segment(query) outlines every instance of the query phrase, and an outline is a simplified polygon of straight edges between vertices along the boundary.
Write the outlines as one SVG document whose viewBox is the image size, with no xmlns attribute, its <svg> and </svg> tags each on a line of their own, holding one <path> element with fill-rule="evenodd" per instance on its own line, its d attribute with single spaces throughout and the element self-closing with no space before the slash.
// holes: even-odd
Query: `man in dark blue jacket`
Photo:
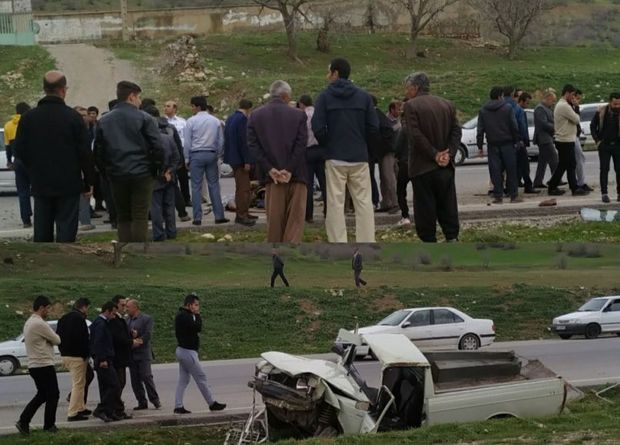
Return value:
<svg viewBox="0 0 620 445">
<path fill-rule="evenodd" d="M 246 99 L 242 99 L 239 104 L 239 109 L 226 120 L 224 131 L 224 162 L 231 166 L 233 169 L 235 181 L 235 196 L 236 214 L 235 223 L 247 226 L 254 226 L 256 217 L 249 215 L 250 197 L 250 172 L 253 162 L 247 143 L 247 127 L 248 117 L 253 106 L 252 102 Z"/>
<path fill-rule="evenodd" d="M 531 95 L 512 86 L 508 86 L 504 88 L 504 100 L 512 107 L 517 122 L 519 133 L 519 141 L 516 148 L 517 166 L 517 179 L 518 183 L 523 183 L 525 193 L 532 194 L 540 193 L 534 190 L 530 176 L 529 159 L 527 149 L 530 145 L 529 129 L 525 110 L 528 106 L 531 99 Z"/>
<path fill-rule="evenodd" d="M 356 218 L 356 242 L 375 242 L 374 212 L 371 195 L 371 183 L 368 162 L 368 138 L 379 132 L 379 122 L 371 97 L 368 93 L 357 87 L 349 80 L 351 69 L 349 62 L 344 59 L 337 58 L 331 62 L 327 77 L 330 84 L 319 96 L 315 105 L 315 112 L 312 119 L 312 129 L 320 145 L 326 148 L 326 172 L 327 204 L 326 231 L 330 242 L 348 242 L 344 212 L 345 190 L 349 190 L 354 203 Z"/>
</svg>

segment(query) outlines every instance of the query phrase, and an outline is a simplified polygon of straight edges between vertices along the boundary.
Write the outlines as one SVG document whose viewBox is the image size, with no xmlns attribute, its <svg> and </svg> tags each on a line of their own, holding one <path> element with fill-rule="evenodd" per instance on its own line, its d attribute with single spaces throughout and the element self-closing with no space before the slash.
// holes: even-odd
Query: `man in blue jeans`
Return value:
<svg viewBox="0 0 620 445">
<path fill-rule="evenodd" d="M 209 194 L 213 207 L 216 225 L 229 222 L 225 217 L 220 191 L 218 159 L 223 152 L 224 142 L 223 131 L 221 121 L 207 112 L 207 102 L 205 96 L 197 96 L 192 98 L 190 102 L 193 115 L 187 122 L 184 134 L 184 155 L 191 178 L 193 217 L 193 225 L 199 226 L 202 222 L 201 189 L 203 177 L 206 173 Z"/>
</svg>

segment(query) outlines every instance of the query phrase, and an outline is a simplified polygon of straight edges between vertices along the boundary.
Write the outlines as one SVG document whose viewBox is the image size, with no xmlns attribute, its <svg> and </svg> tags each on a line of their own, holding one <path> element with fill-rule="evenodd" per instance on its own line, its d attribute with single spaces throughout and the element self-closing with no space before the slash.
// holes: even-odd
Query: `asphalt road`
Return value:
<svg viewBox="0 0 620 445">
<path fill-rule="evenodd" d="M 470 163 L 457 168 L 456 185 L 460 211 L 463 212 L 469 209 L 486 211 L 487 195 L 489 184 L 488 168 L 486 163 Z M 16 196 L 0 196 L 0 238 L 26 238 L 32 235 L 32 229 L 22 229 L 19 214 L 18 200 Z M 596 152 L 586 152 L 586 174 L 587 182 L 596 189 L 589 197 L 573 198 L 570 194 L 556 198 L 559 206 L 578 202 L 580 206 L 600 205 L 598 156 Z M 513 209 L 535 207 L 544 195 L 524 195 L 525 202 L 521 204 L 504 204 L 503 207 Z M 223 200 L 234 199 L 234 180 L 230 178 L 221 178 L 220 183 Z M 93 224 L 97 226 L 97 231 L 109 230 L 111 226 L 102 224 L 103 219 L 93 219 Z M 612 199 L 616 197 L 613 192 L 615 188 L 615 175 L 611 174 L 609 176 Z M 203 224 L 212 224 L 214 216 L 210 215 L 204 218 Z M 412 189 L 408 187 L 408 201 L 412 202 Z M 190 227 L 190 223 L 183 223 L 177 222 L 178 227 Z M 315 206 L 315 211 L 318 216 L 323 211 L 319 206 Z M 537 163 L 531 163 L 532 177 Z M 263 223 L 264 221 L 264 213 L 257 212 Z M 233 221 L 234 213 L 228 213 L 227 217 Z M 322 215 L 316 218 L 322 222 Z M 546 180 L 550 178 L 548 171 Z"/>
<path fill-rule="evenodd" d="M 620 381 L 620 339 L 615 336 L 593 340 L 582 339 L 508 342 L 494 344 L 486 350 L 513 350 L 524 358 L 541 360 L 545 365 L 577 386 L 590 386 Z M 253 375 L 254 365 L 258 359 L 249 359 L 203 362 L 204 366 L 217 400 L 228 404 L 227 413 L 244 413 L 252 404 L 252 393 L 246 384 Z M 13 425 L 23 408 L 34 394 L 34 384 L 28 375 L 20 375 L 10 377 L 0 378 L 0 434 L 15 433 Z M 154 376 L 163 406 L 161 410 L 140 411 L 135 415 L 136 421 L 159 418 L 171 415 L 174 405 L 174 398 L 177 376 L 177 364 L 172 364 L 154 365 Z M 68 373 L 60 373 L 59 378 L 61 400 L 58 410 L 58 425 L 63 428 L 71 427 L 102 426 L 98 419 L 70 424 L 66 422 L 67 403 L 64 399 L 70 387 L 70 379 Z M 192 380 L 185 396 L 185 407 L 197 415 L 209 417 L 207 408 Z M 355 363 L 362 375 L 370 385 L 377 385 L 379 377 L 379 367 L 377 362 L 364 361 Z M 129 382 L 123 396 L 129 412 L 136 404 Z M 91 393 L 88 406 L 93 409 L 98 399 L 96 379 L 91 386 Z M 33 420 L 33 427 L 42 425 L 42 409 Z"/>
</svg>

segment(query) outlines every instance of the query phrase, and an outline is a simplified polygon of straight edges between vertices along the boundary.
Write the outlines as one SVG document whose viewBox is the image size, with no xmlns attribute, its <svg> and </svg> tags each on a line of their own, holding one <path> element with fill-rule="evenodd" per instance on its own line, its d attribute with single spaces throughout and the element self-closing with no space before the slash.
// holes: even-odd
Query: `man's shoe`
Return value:
<svg viewBox="0 0 620 445">
<path fill-rule="evenodd" d="M 78 414 L 74 416 L 69 416 L 67 419 L 68 422 L 84 421 L 89 419 L 87 416 L 83 415 Z"/>
<path fill-rule="evenodd" d="M 256 223 L 256 221 L 248 218 L 235 217 L 235 223 L 238 224 L 250 227 L 250 226 L 254 226 Z"/>
<path fill-rule="evenodd" d="M 102 215 L 98 213 L 94 212 L 92 212 L 91 215 L 91 219 L 97 219 L 102 218 Z"/>
<path fill-rule="evenodd" d="M 93 416 L 105 422 L 106 423 L 112 422 L 113 420 L 113 419 L 103 412 L 99 412 L 95 411 L 94 413 L 93 411 Z"/>
<path fill-rule="evenodd" d="M 562 181 L 557 185 L 562 186 L 566 185 L 569 183 Z"/>
<path fill-rule="evenodd" d="M 581 188 L 578 188 L 572 191 L 572 196 L 585 196 L 589 194 L 589 192 Z"/>
<path fill-rule="evenodd" d="M 92 415 L 92 411 L 87 409 L 84 410 L 79 412 L 78 411 L 78 415 L 84 416 L 88 416 Z"/>
<path fill-rule="evenodd" d="M 84 224 L 86 225 L 81 225 L 79 228 L 80 231 L 90 231 L 95 229 L 95 226 L 91 224 Z"/>
<path fill-rule="evenodd" d="M 410 226 L 411 224 L 411 220 L 408 218 L 401 218 L 401 219 L 397 224 L 397 226 L 401 227 L 404 226 Z"/>
<path fill-rule="evenodd" d="M 200 226 L 201 225 L 201 221 L 199 220 L 194 220 L 192 223 L 192 225 L 196 226 Z"/>
<path fill-rule="evenodd" d="M 157 410 L 161 409 L 162 406 L 160 402 L 158 401 L 153 403 L 154 408 Z"/>
<path fill-rule="evenodd" d="M 212 411 L 220 411 L 225 409 L 226 408 L 226 404 L 222 404 L 216 401 L 208 407 Z"/>
<path fill-rule="evenodd" d="M 534 184 L 533 187 L 535 189 L 543 189 L 547 188 L 547 186 L 543 184 Z"/>
<path fill-rule="evenodd" d="M 141 404 L 133 408 L 134 411 L 145 410 L 149 409 L 147 404 Z"/>
<path fill-rule="evenodd" d="M 23 435 L 28 435 L 30 434 L 29 425 L 22 424 L 21 421 L 17 421 L 15 425 L 16 429 Z"/>
<path fill-rule="evenodd" d="M 548 195 L 551 196 L 560 196 L 564 194 L 565 192 L 566 191 L 558 188 L 553 188 L 548 190 Z"/>
<path fill-rule="evenodd" d="M 173 412 L 175 413 L 173 414 L 191 414 L 191 411 L 185 409 L 184 407 L 179 407 L 181 408 L 175 408 Z"/>
<path fill-rule="evenodd" d="M 186 222 L 191 220 L 191 217 L 188 215 L 183 216 L 179 217 L 180 221 L 182 222 Z"/>
<path fill-rule="evenodd" d="M 32 228 L 32 223 L 24 223 L 23 226 L 24 229 Z"/>
<path fill-rule="evenodd" d="M 224 224 L 230 222 L 230 220 L 226 218 L 220 218 L 222 219 L 217 219 L 215 220 L 215 224 Z"/>
<path fill-rule="evenodd" d="M 493 204 L 502 204 L 503 202 L 503 198 L 499 197 L 498 198 L 494 198 L 492 201 Z"/>
<path fill-rule="evenodd" d="M 532 188 L 533 189 L 527 189 L 523 192 L 526 194 L 540 194 L 541 192 Z"/>
<path fill-rule="evenodd" d="M 126 413 L 127 412 L 123 412 L 115 415 L 118 419 L 119 420 L 129 420 L 133 419 L 133 416 Z"/>
<path fill-rule="evenodd" d="M 55 434 L 53 433 L 58 433 L 59 430 L 58 429 L 54 424 L 53 426 L 46 428 L 45 427 L 43 431 L 45 432 Z"/>
<path fill-rule="evenodd" d="M 584 190 L 589 191 L 587 192 L 592 192 L 595 190 L 587 184 L 583 184 L 581 188 Z"/>
<path fill-rule="evenodd" d="M 511 203 L 521 203 L 523 202 L 523 198 L 516 196 L 517 197 L 512 197 L 510 200 Z"/>
<path fill-rule="evenodd" d="M 607 194 L 603 194 L 602 197 L 602 202 L 605 203 L 610 203 L 611 200 L 610 199 L 608 195 Z"/>
<path fill-rule="evenodd" d="M 249 214 L 247 216 L 248 219 L 257 220 L 259 219 L 259 217 L 255 215 Z"/>
</svg>

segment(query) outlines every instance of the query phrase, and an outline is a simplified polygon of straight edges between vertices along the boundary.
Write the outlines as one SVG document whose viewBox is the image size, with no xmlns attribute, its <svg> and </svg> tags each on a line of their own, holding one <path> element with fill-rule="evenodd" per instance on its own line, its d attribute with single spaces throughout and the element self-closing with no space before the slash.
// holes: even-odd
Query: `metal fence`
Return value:
<svg viewBox="0 0 620 445">
<path fill-rule="evenodd" d="M 0 45 L 35 45 L 35 26 L 32 15 L 31 13 L 2 13 L 0 16 Z"/>
</svg>

